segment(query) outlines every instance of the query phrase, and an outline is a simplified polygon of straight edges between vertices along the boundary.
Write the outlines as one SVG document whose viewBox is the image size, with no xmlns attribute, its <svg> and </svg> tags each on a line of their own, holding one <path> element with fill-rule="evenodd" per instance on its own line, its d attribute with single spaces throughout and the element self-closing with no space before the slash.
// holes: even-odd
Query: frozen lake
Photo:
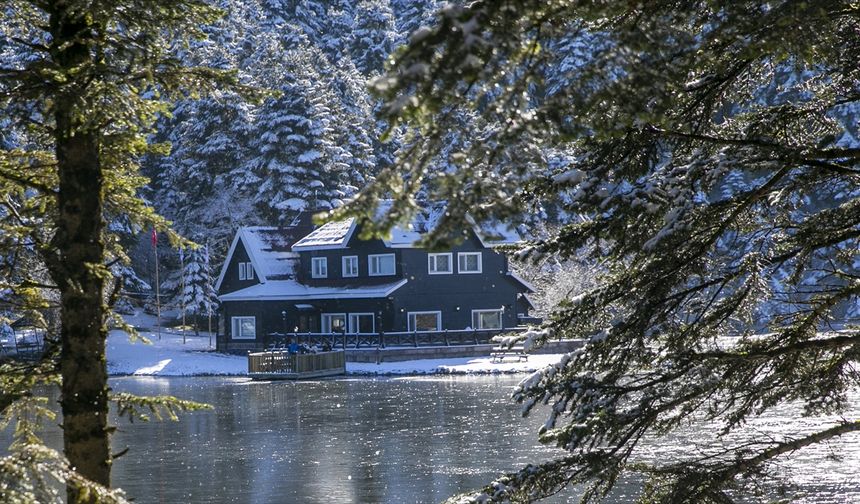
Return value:
<svg viewBox="0 0 860 504">
<path fill-rule="evenodd" d="M 521 419 L 518 406 L 508 401 L 510 390 L 522 376 L 439 376 L 378 379 L 352 378 L 322 381 L 256 383 L 243 378 L 112 378 L 113 389 L 144 395 L 169 394 L 212 404 L 216 410 L 183 415 L 180 422 L 121 423 L 114 440 L 114 451 L 130 447 L 130 454 L 116 461 L 113 481 L 139 503 L 209 502 L 214 503 L 301 502 L 438 502 L 453 494 L 481 486 L 499 474 L 561 453 L 536 443 L 536 429 L 544 420 L 542 415 Z M 801 502 L 860 502 L 860 436 L 845 436 L 843 446 L 821 446 L 800 451 L 792 462 L 781 465 L 780 470 L 799 485 Z M 664 458 L 673 452 L 684 453 L 712 438 L 701 426 L 651 444 L 644 457 Z M 750 426 L 749 436 L 760 436 L 773 430 L 797 435 L 822 423 L 818 418 L 789 424 L 779 412 Z M 628 503 L 638 484 L 621 484 L 613 501 Z M 547 502 L 576 501 L 574 489 Z M 57 431 L 47 436 L 59 447 Z"/>
</svg>

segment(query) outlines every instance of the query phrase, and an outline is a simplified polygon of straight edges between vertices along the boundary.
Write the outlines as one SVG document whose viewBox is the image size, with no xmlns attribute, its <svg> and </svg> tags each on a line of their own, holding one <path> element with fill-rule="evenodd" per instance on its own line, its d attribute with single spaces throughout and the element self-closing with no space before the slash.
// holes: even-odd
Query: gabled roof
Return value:
<svg viewBox="0 0 860 504">
<path fill-rule="evenodd" d="M 408 279 L 402 279 L 396 282 L 378 285 L 358 286 L 345 287 L 341 286 L 309 286 L 301 284 L 294 280 L 287 280 L 271 281 L 264 284 L 258 284 L 236 291 L 219 296 L 219 300 L 224 301 L 288 300 L 340 299 L 377 298 L 385 298 L 407 283 Z"/>
<path fill-rule="evenodd" d="M 530 283 L 524 279 L 519 275 L 516 272 L 510 271 L 506 274 L 518 283 L 525 287 L 528 291 L 534 293 L 538 290 Z"/>
<path fill-rule="evenodd" d="M 260 282 L 265 283 L 271 280 L 283 280 L 293 278 L 298 255 L 291 251 L 291 245 L 307 232 L 308 228 L 303 226 L 280 227 L 240 227 L 236 234 L 228 252 L 215 287 L 216 291 L 219 290 L 227 269 L 238 243 L 242 242 Z"/>
<path fill-rule="evenodd" d="M 440 218 L 444 215 L 446 206 L 444 203 L 432 203 L 424 206 L 405 227 L 395 225 L 390 232 L 391 236 L 383 241 L 388 248 L 413 248 L 420 239 L 435 228 Z M 294 244 L 292 250 L 296 252 L 304 251 L 346 248 L 355 230 L 356 224 L 354 218 L 343 221 L 329 222 L 315 230 Z M 496 246 L 517 244 L 523 241 L 518 231 L 508 224 L 497 221 L 479 225 L 467 215 L 467 219 L 484 247 L 490 248 Z M 382 201 L 377 208 L 377 215 L 381 218 L 391 208 L 391 201 Z"/>
</svg>

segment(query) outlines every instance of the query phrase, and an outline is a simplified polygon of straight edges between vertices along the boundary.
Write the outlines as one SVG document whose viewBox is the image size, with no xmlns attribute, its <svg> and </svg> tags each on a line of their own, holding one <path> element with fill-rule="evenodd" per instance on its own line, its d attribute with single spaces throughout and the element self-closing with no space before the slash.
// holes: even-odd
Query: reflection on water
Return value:
<svg viewBox="0 0 860 504">
<path fill-rule="evenodd" d="M 544 416 L 521 419 L 518 407 L 507 398 L 519 378 L 515 376 L 437 377 L 420 378 L 358 379 L 260 383 L 234 378 L 123 378 L 111 380 L 112 389 L 143 395 L 168 394 L 212 404 L 216 410 L 182 415 L 181 422 L 121 423 L 113 442 L 115 452 L 130 447 L 130 454 L 115 461 L 113 481 L 139 503 L 213 502 L 238 503 L 276 502 L 438 502 L 455 493 L 482 486 L 501 472 L 517 469 L 530 462 L 545 460 L 561 452 L 537 444 L 536 431 Z M 860 502 L 860 475 L 855 474 L 860 458 L 860 435 L 851 435 L 837 446 L 819 446 L 802 450 L 780 470 L 800 486 L 802 502 Z M 665 461 L 674 454 L 684 454 L 712 439 L 712 427 L 700 426 L 648 444 L 641 457 Z M 797 435 L 821 426 L 823 419 L 805 419 L 788 425 L 785 418 L 793 412 L 789 407 L 751 425 L 747 435 L 779 431 Z M 614 502 L 629 502 L 638 485 L 626 483 L 614 493 Z M 547 502 L 576 501 L 574 490 Z M 57 430 L 50 434 L 52 445 L 61 446 Z"/>
<path fill-rule="evenodd" d="M 437 502 L 457 492 L 482 485 L 501 472 L 549 457 L 554 451 L 538 445 L 534 433 L 540 417 L 523 424 L 518 408 L 507 400 L 515 377 L 488 378 L 400 379 L 356 379 L 303 382 L 256 383 L 233 379 L 115 379 L 113 389 L 140 394 L 166 393 L 210 403 L 216 411 L 186 415 L 180 423 L 154 423 L 122 427 L 114 439 L 116 451 L 130 445 L 132 455 L 117 460 L 113 479 L 140 502 Z"/>
</svg>

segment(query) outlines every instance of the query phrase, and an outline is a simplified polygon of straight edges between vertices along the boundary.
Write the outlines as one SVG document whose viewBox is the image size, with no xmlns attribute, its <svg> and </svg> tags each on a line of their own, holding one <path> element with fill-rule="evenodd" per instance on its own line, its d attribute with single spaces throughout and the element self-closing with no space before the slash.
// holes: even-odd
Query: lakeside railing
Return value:
<svg viewBox="0 0 860 504">
<path fill-rule="evenodd" d="M 343 369 L 345 365 L 345 353 L 341 351 L 335 351 L 310 354 L 291 354 L 286 351 L 266 351 L 264 352 L 248 353 L 248 373 L 297 374 L 310 373 L 338 369 Z"/>
<path fill-rule="evenodd" d="M 280 333 L 269 333 L 265 342 L 265 348 L 286 348 L 290 341 L 311 346 L 347 349 L 400 347 L 443 346 L 491 344 L 491 337 L 504 333 L 523 332 L 529 328 L 519 326 L 503 329 L 481 330 L 472 329 L 433 331 L 383 332 L 375 333 L 327 333 L 295 332 L 286 334 Z"/>
</svg>

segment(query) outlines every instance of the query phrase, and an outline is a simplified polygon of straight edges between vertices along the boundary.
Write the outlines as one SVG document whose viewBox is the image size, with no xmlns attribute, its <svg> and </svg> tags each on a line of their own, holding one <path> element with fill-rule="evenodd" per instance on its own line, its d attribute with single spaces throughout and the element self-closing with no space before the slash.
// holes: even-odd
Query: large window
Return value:
<svg viewBox="0 0 860 504">
<path fill-rule="evenodd" d="M 349 316 L 349 333 L 368 334 L 375 333 L 374 315 L 371 313 L 351 313 Z"/>
<path fill-rule="evenodd" d="M 342 313 L 325 313 L 321 315 L 321 324 L 323 333 L 338 333 L 345 332 L 346 328 L 346 314 Z"/>
<path fill-rule="evenodd" d="M 254 270 L 251 262 L 239 262 L 239 280 L 254 280 Z"/>
<path fill-rule="evenodd" d="M 358 256 L 344 256 L 342 259 L 342 277 L 358 277 Z"/>
<path fill-rule="evenodd" d="M 481 273 L 482 269 L 482 256 L 480 252 L 462 252 L 458 254 L 458 273 Z"/>
<path fill-rule="evenodd" d="M 472 315 L 473 323 L 472 327 L 476 329 L 502 329 L 502 318 L 503 312 L 500 310 L 473 310 Z"/>
<path fill-rule="evenodd" d="M 232 317 L 232 339 L 255 339 L 256 337 L 255 317 Z"/>
<path fill-rule="evenodd" d="M 327 258 L 323 257 L 319 257 L 317 258 L 312 258 L 312 278 L 327 278 Z"/>
<path fill-rule="evenodd" d="M 430 312 L 408 312 L 408 327 L 409 331 L 423 332 L 436 331 L 441 331 L 441 311 L 432 311 Z"/>
<path fill-rule="evenodd" d="M 369 263 L 369 276 L 380 276 L 395 275 L 395 254 L 382 254 L 378 255 L 368 255 Z"/>
<path fill-rule="evenodd" d="M 452 253 L 432 253 L 428 255 L 428 273 L 432 275 L 435 274 L 453 274 L 453 257 Z"/>
</svg>

